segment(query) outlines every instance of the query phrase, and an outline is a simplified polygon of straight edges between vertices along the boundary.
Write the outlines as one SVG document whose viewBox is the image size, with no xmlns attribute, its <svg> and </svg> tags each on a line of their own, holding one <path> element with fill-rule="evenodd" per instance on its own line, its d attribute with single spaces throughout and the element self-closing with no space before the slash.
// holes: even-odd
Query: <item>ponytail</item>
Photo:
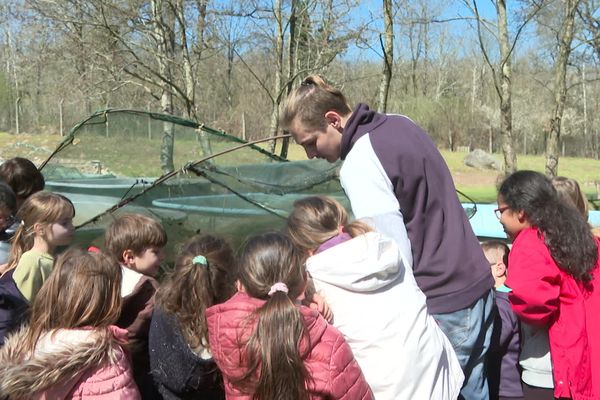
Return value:
<svg viewBox="0 0 600 400">
<path fill-rule="evenodd" d="M 255 329 L 245 344 L 247 368 L 239 379 L 235 379 L 232 383 L 247 393 L 251 393 L 253 400 L 285 399 L 290 400 L 309 400 L 307 385 L 310 379 L 304 361 L 310 349 L 309 341 L 303 317 L 295 302 L 302 293 L 306 284 L 306 275 L 302 266 L 303 258 L 288 238 L 280 233 L 269 233 L 252 238 L 246 243 L 240 257 L 240 265 L 239 280 L 250 297 L 266 300 L 264 304 L 251 315 L 247 323 L 255 323 Z"/>
<path fill-rule="evenodd" d="M 225 240 L 209 235 L 196 235 L 186 242 L 176 260 L 174 269 L 166 276 L 156 294 L 156 304 L 166 312 L 174 315 L 186 341 L 192 350 L 198 353 L 205 349 L 209 349 L 207 327 L 205 319 L 205 312 L 208 307 L 221 302 L 230 297 L 234 293 L 233 274 L 234 260 L 233 251 Z"/>
<path fill-rule="evenodd" d="M 33 247 L 34 237 L 34 231 L 33 226 L 26 227 L 22 220 L 11 240 L 11 246 L 6 271 L 16 268 L 17 264 L 23 254 L 23 253 L 27 251 Z"/>
<path fill-rule="evenodd" d="M 249 380 L 260 368 L 260 372 L 253 391 L 253 400 L 281 399 L 300 400 L 308 400 L 309 396 L 306 387 L 308 372 L 302 360 L 307 356 L 306 331 L 301 313 L 287 293 L 277 290 L 255 314 L 257 324 L 254 332 L 247 344 L 247 350 L 249 358 L 249 369 L 241 380 Z M 304 347 L 304 351 L 299 350 Z"/>
</svg>

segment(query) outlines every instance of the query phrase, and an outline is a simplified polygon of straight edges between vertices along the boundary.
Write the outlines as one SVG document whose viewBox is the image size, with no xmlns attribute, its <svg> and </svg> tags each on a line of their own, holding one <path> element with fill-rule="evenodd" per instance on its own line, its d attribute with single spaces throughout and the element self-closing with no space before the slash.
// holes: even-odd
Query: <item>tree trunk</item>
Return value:
<svg viewBox="0 0 600 400">
<path fill-rule="evenodd" d="M 284 59 L 284 34 L 282 16 L 282 0 L 276 0 L 274 9 L 277 28 L 277 33 L 275 55 L 276 61 L 274 77 L 274 82 L 272 104 L 272 108 L 269 133 L 271 137 L 277 135 L 279 119 L 279 106 L 281 101 L 282 93 L 283 57 Z M 270 151 L 275 154 L 276 141 L 271 141 Z"/>
<path fill-rule="evenodd" d="M 162 82 L 161 107 L 161 111 L 166 114 L 173 114 L 173 92 L 169 82 L 172 81 L 171 61 L 173 60 L 174 50 L 174 39 L 172 35 L 173 29 L 168 29 L 173 27 L 174 21 L 173 15 L 170 15 L 162 0 L 151 0 L 153 19 L 155 26 L 155 33 L 158 46 L 157 58 L 158 68 L 161 75 L 167 78 L 167 82 Z M 168 122 L 164 122 L 160 155 L 160 163 L 162 172 L 167 173 L 174 170 L 173 154 L 174 148 L 174 135 L 173 124 Z"/>
<path fill-rule="evenodd" d="M 504 172 L 509 175 L 517 170 L 517 164 L 516 155 L 514 149 L 514 142 L 512 124 L 512 75 L 511 56 L 507 25 L 506 4 L 505 0 L 498 0 L 496 3 L 498 23 L 498 33 L 500 43 L 501 59 L 501 63 L 499 71 L 500 75 L 500 126 L 502 138 L 502 147 L 504 158 Z"/>
<path fill-rule="evenodd" d="M 379 89 L 379 96 L 378 111 L 384 114 L 387 110 L 387 105 L 392 74 L 393 58 L 393 43 L 394 35 L 393 31 L 392 0 L 383 0 L 385 31 L 383 49 L 383 53 L 384 63 L 382 77 Z"/>
<path fill-rule="evenodd" d="M 558 53 L 555 64 L 554 79 L 554 107 L 550 123 L 550 130 L 548 134 L 546 146 L 546 159 L 545 172 L 550 177 L 554 177 L 558 175 L 559 148 L 562 118 L 565 105 L 567 90 L 566 79 L 567 65 L 571 51 L 571 46 L 574 34 L 575 26 L 575 19 L 576 11 L 580 1 L 578 0 L 565 0 L 565 13 L 559 34 Z"/>
<path fill-rule="evenodd" d="M 195 102 L 195 79 L 188 43 L 187 32 L 186 34 L 187 26 L 185 16 L 185 5 L 183 0 L 177 0 L 175 9 L 179 23 L 179 31 L 181 51 L 183 59 L 182 59 L 184 74 L 185 96 L 186 113 L 188 118 L 192 118 L 197 121 Z"/>
<path fill-rule="evenodd" d="M 289 36 L 288 59 L 288 66 L 287 95 L 291 93 L 293 89 L 294 77 L 296 76 L 297 68 L 296 60 L 297 46 L 297 4 L 298 0 L 291 0 L 291 8 L 289 20 Z M 289 147 L 289 138 L 284 138 L 282 142 L 282 146 L 280 154 L 281 158 L 287 158 Z"/>
</svg>

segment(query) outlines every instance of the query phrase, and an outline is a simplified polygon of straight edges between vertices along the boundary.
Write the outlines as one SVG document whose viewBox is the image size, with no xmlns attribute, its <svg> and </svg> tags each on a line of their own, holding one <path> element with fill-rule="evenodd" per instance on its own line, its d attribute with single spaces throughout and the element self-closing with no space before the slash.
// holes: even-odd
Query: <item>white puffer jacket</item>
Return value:
<svg viewBox="0 0 600 400">
<path fill-rule="evenodd" d="M 341 331 L 351 348 L 377 400 L 418 399 L 457 399 L 464 377 L 451 344 L 427 311 L 424 295 L 416 284 L 411 268 L 405 266 L 411 259 L 402 256 L 395 241 L 377 232 L 369 232 L 336 245 L 309 258 L 306 264 L 318 292 L 322 294 L 330 305 L 334 314 L 334 326 Z"/>
</svg>

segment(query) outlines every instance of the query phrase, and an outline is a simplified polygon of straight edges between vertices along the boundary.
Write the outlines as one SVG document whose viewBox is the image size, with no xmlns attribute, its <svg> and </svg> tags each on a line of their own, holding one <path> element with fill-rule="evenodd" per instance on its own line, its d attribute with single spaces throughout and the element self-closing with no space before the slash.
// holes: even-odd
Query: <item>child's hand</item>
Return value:
<svg viewBox="0 0 600 400">
<path fill-rule="evenodd" d="M 314 293 L 310 301 L 309 306 L 310 308 L 318 311 L 329 323 L 333 323 L 333 314 L 331 309 L 329 305 L 324 298 L 319 293 Z"/>
</svg>

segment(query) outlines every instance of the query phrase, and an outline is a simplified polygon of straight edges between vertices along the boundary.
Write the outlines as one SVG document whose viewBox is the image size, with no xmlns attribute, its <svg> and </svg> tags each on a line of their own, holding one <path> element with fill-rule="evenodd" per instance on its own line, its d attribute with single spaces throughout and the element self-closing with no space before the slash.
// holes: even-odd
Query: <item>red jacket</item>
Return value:
<svg viewBox="0 0 600 400">
<path fill-rule="evenodd" d="M 597 264 L 593 272 L 593 279 L 590 285 L 584 286 L 558 267 L 552 258 L 542 236 L 532 227 L 520 232 L 514 241 L 509 257 L 508 275 L 506 285 L 513 289 L 509 296 L 514 311 L 523 321 L 535 325 L 548 327 L 554 382 L 554 396 L 577 399 L 600 399 L 600 289 L 594 290 L 600 283 Z"/>
<path fill-rule="evenodd" d="M 337 400 L 373 400 L 372 394 L 350 349 L 339 331 L 327 323 L 319 313 L 301 305 L 299 309 L 304 319 L 310 339 L 311 351 L 305 360 L 305 364 L 312 379 L 309 388 L 312 400 L 322 399 Z M 228 399 L 244 400 L 252 397 L 235 389 L 231 383 L 231 377 L 239 377 L 243 372 L 239 362 L 243 349 L 239 346 L 238 337 L 248 337 L 253 326 L 244 326 L 247 317 L 262 305 L 265 301 L 253 298 L 244 293 L 239 292 L 226 302 L 209 308 L 206 313 L 208 325 L 211 352 L 224 377 L 226 395 Z"/>
</svg>

